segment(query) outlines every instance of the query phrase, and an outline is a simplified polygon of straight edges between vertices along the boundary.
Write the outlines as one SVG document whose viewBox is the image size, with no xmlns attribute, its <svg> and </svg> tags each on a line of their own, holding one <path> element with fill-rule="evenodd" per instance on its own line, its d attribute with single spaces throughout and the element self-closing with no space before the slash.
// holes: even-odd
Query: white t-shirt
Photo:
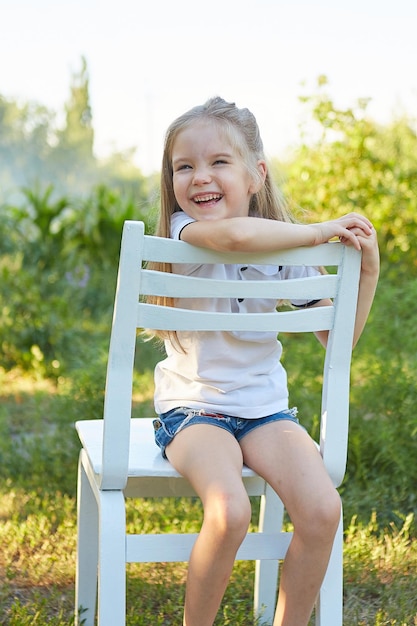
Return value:
<svg viewBox="0 0 417 626">
<path fill-rule="evenodd" d="M 288 408 L 287 374 L 280 361 L 282 349 L 275 332 L 265 331 L 247 332 L 231 331 L 181 332 L 177 334 L 185 353 L 178 351 L 169 341 L 165 342 L 167 357 L 156 365 L 155 372 L 155 409 L 158 415 L 178 407 L 186 407 L 251 419 L 263 417 Z M 280 280 L 318 274 L 318 269 L 310 267 L 285 267 L 254 265 L 190 265 L 179 264 L 172 268 L 173 272 L 222 279 L 249 280 L 275 279 Z M 246 299 L 240 302 L 235 299 L 182 299 L 175 299 L 175 306 L 191 309 L 196 308 L 212 311 L 273 312 L 277 303 L 275 299 Z M 179 239 L 182 228 L 194 220 L 181 211 L 173 214 L 171 225 L 171 238 Z M 296 305 L 304 305 L 305 301 L 300 300 L 292 302 Z"/>
</svg>

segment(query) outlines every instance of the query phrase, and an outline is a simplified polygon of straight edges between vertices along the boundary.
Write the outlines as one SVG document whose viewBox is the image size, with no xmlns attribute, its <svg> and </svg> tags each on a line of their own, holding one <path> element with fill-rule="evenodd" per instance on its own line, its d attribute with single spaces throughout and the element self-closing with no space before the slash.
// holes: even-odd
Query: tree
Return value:
<svg viewBox="0 0 417 626">
<path fill-rule="evenodd" d="M 86 59 L 82 57 L 80 71 L 73 74 L 70 89 L 70 96 L 65 105 L 65 126 L 56 132 L 56 145 L 50 153 L 48 161 L 48 169 L 50 173 L 50 180 L 60 180 L 59 191 L 66 193 L 70 192 L 87 193 L 98 180 L 97 163 L 93 153 L 94 132 L 93 127 L 93 118 L 90 104 L 89 87 L 89 80 Z"/>
<path fill-rule="evenodd" d="M 42 176 L 45 162 L 49 157 L 51 147 L 49 143 L 54 115 L 43 106 L 35 103 L 29 103 L 21 104 L 15 101 L 0 96 L 0 201 L 15 195 L 18 187 L 32 184 Z"/>
<path fill-rule="evenodd" d="M 66 116 L 66 125 L 58 134 L 58 147 L 73 154 L 72 156 L 88 161 L 94 161 L 93 151 L 94 133 L 92 122 L 93 118 L 90 104 L 89 89 L 89 80 L 86 60 L 83 56 L 80 63 L 82 63 L 80 73 L 73 73 L 70 91 L 70 96 L 65 106 Z"/>
<path fill-rule="evenodd" d="M 104 184 L 135 200 L 142 207 L 150 204 L 150 195 L 154 193 L 155 181 L 147 181 L 133 162 L 134 148 L 123 153 L 116 153 L 103 161 L 96 159 L 93 151 L 94 137 L 93 118 L 90 104 L 89 81 L 86 59 L 82 57 L 80 71 L 74 73 L 71 80 L 70 94 L 65 106 L 65 121 L 62 128 L 56 128 L 56 114 L 36 102 L 20 103 L 0 96 L 0 204 L 9 202 L 19 204 L 27 199 L 21 189 L 33 188 L 42 195 L 45 190 L 56 199 L 62 196 L 89 196 L 94 188 Z"/>
<path fill-rule="evenodd" d="M 21 200 L 20 187 L 41 186 L 49 187 L 53 180 L 55 194 L 75 193 L 87 193 L 101 180 L 101 174 L 93 154 L 94 129 L 89 94 L 89 83 L 86 60 L 82 58 L 81 70 L 73 75 L 70 90 L 70 96 L 65 106 L 65 126 L 57 130 L 55 122 L 56 114 L 37 102 L 22 103 L 0 96 L 0 202 Z"/>
<path fill-rule="evenodd" d="M 402 117 L 385 126 L 379 125 L 367 116 L 368 99 L 361 99 L 352 108 L 338 109 L 328 95 L 323 90 L 326 83 L 322 77 L 317 95 L 303 99 L 312 111 L 314 138 L 306 134 L 291 163 L 287 165 L 288 178 L 285 184 L 287 194 L 307 211 L 312 221 L 330 219 L 351 211 L 362 212 L 372 220 L 378 232 L 384 271 L 391 273 L 416 273 L 417 266 L 417 136 L 410 119 Z"/>
</svg>

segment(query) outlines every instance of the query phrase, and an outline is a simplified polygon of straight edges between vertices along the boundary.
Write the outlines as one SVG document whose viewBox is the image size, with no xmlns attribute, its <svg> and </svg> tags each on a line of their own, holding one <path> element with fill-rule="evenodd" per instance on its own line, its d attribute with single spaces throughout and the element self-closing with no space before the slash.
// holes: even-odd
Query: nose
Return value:
<svg viewBox="0 0 417 626">
<path fill-rule="evenodd" d="M 208 168 L 204 166 L 199 166 L 201 167 L 196 167 L 194 171 L 193 181 L 195 185 L 202 185 L 211 182 L 211 176 L 210 172 Z"/>
</svg>

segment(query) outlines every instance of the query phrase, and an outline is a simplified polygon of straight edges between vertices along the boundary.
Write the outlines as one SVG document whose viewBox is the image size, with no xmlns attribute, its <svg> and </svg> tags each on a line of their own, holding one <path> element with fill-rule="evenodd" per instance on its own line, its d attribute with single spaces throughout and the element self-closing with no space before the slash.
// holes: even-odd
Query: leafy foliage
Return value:
<svg viewBox="0 0 417 626">
<path fill-rule="evenodd" d="M 150 211 L 144 214 L 139 211 L 133 198 L 103 186 L 93 189 L 90 196 L 84 198 L 54 197 L 52 185 L 45 188 L 22 189 L 26 203 L 22 206 L 7 205 L 3 207 L 4 220 L 0 223 L 1 250 L 0 271 L 0 294 L 3 305 L 0 310 L 0 340 L 2 347 L 0 364 L 7 368 L 15 366 L 37 370 L 41 373 L 55 376 L 70 368 L 78 367 L 85 358 L 85 338 L 93 339 L 102 328 L 107 328 L 110 321 L 122 226 L 126 219 L 149 219 Z"/>
<path fill-rule="evenodd" d="M 91 154 L 92 120 L 84 116 L 84 135 L 75 111 L 88 111 L 88 81 L 84 65 L 81 74 L 75 78 L 66 117 L 67 132 L 57 133 L 50 113 L 38 105 L 17 105 L 0 97 L 0 164 L 13 163 L 20 172 L 31 171 L 30 177 L 14 179 L 7 168 L 0 167 L 2 190 L 21 183 L 18 195 L 0 199 L 0 345 L 0 383 L 6 383 L 4 370 L 18 371 L 21 383 L 25 373 L 48 389 L 43 393 L 4 392 L 0 399 L 0 473 L 4 487 L 3 506 L 17 489 L 29 494 L 20 512 L 1 512 L 0 534 L 15 543 L 16 554 L 32 554 L 34 563 L 46 548 L 49 535 L 62 542 L 60 554 L 73 545 L 73 502 L 78 444 L 71 424 L 81 415 L 89 419 L 101 415 L 108 339 L 122 226 L 125 219 L 144 219 L 149 232 L 153 231 L 155 180 L 143 178 L 124 155 L 115 155 L 105 164 L 96 162 Z M 381 279 L 367 327 L 353 356 L 348 472 L 342 491 L 347 526 L 346 549 L 347 567 L 346 624 L 373 624 L 416 623 L 411 567 L 400 565 L 404 553 L 415 563 L 417 464 L 413 462 L 417 441 L 417 337 L 415 329 L 417 246 L 417 139 L 412 120 L 400 118 L 383 127 L 368 117 L 366 99 L 346 110 L 338 109 L 324 90 L 326 81 L 322 80 L 318 93 L 304 100 L 311 113 L 299 148 L 286 165 L 285 190 L 291 199 L 298 217 L 312 221 L 328 219 L 352 210 L 367 214 L 378 229 L 382 262 Z M 302 422 L 317 437 L 319 418 L 318 394 L 323 354 L 314 338 L 284 337 L 284 361 L 288 371 L 292 403 L 298 406 Z M 149 595 L 149 605 L 128 615 L 129 623 L 166 623 L 180 615 L 179 585 L 183 583 L 183 570 L 170 570 L 163 585 L 160 571 L 130 571 L 130 597 Z M 59 603 L 60 591 L 52 588 L 21 602 L 18 594 L 11 606 L 8 599 L 19 571 L 11 566 L 0 604 L 11 624 L 71 623 L 72 599 Z M 242 604 L 237 603 L 231 588 L 218 623 L 250 624 L 250 572 L 238 569 L 235 584 L 242 586 Z M 156 357 L 149 345 L 149 358 L 137 368 L 134 402 L 135 416 L 152 411 L 152 370 Z M 154 502 L 147 511 L 147 523 L 160 527 L 199 521 L 198 505 L 183 513 L 171 509 L 166 519 Z M 91 175 L 87 187 L 66 159 L 72 149 Z M 28 155 L 38 163 L 39 179 L 25 160 Z M 129 512 L 129 523 L 139 524 L 136 511 Z M 68 525 L 59 512 L 60 506 L 68 516 Z M 62 176 L 70 186 L 54 183 Z M 69 170 L 58 175 L 53 167 Z M 63 555 L 72 568 L 71 555 Z M 58 570 L 50 564 L 56 581 Z M 65 585 L 73 583 L 67 572 Z M 155 606 L 166 607 L 156 615 Z"/>
<path fill-rule="evenodd" d="M 417 135 L 411 119 L 400 118 L 385 126 L 378 125 L 366 115 L 367 99 L 360 100 L 354 108 L 338 109 L 324 90 L 322 79 L 322 89 L 315 95 L 304 99 L 311 112 L 309 123 L 310 132 L 306 135 L 293 160 L 288 164 L 286 190 L 289 195 L 308 215 L 309 220 L 315 221 L 331 219 L 352 211 L 361 212 L 370 218 L 378 231 L 384 276 L 398 280 L 399 275 L 416 275 L 417 267 Z"/>
</svg>

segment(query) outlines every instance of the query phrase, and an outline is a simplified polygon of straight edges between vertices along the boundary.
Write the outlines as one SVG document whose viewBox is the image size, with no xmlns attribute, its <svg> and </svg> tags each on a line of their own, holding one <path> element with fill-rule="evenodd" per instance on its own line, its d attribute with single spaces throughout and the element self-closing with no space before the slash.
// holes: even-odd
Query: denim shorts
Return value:
<svg viewBox="0 0 417 626">
<path fill-rule="evenodd" d="M 279 412 L 265 417 L 250 419 L 237 417 L 216 413 L 207 412 L 202 409 L 193 409 L 185 407 L 179 407 L 162 414 L 158 418 L 153 421 L 156 444 L 161 448 L 163 456 L 166 458 L 165 449 L 179 431 L 187 427 L 196 424 L 207 424 L 216 426 L 224 429 L 229 432 L 239 441 L 246 435 L 254 429 L 266 424 L 277 421 L 288 420 L 298 424 L 297 413 L 296 407 Z"/>
</svg>

